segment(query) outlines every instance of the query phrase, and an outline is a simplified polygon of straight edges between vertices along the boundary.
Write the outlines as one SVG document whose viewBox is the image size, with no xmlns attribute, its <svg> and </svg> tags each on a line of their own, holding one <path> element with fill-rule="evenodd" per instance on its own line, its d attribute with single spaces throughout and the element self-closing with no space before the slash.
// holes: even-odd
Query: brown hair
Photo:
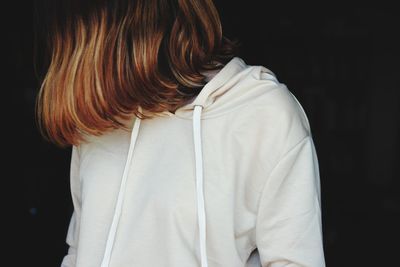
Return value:
<svg viewBox="0 0 400 267">
<path fill-rule="evenodd" d="M 175 110 L 199 93 L 205 83 L 205 77 L 199 72 L 218 69 L 234 57 L 240 44 L 237 40 L 231 41 L 223 35 L 219 16 L 212 0 L 97 0 L 93 6 L 82 0 L 70 0 L 68 5 L 60 6 L 65 12 L 64 16 L 56 15 L 50 20 L 51 27 L 48 32 L 49 64 L 41 84 L 36 101 L 35 113 L 39 130 L 45 139 L 61 147 L 77 144 L 84 140 L 82 133 L 100 136 L 107 130 L 126 127 L 119 119 L 125 120 L 134 114 L 142 119 L 151 118 L 158 112 Z M 146 110 L 146 115 L 137 110 L 139 105 Z"/>
</svg>

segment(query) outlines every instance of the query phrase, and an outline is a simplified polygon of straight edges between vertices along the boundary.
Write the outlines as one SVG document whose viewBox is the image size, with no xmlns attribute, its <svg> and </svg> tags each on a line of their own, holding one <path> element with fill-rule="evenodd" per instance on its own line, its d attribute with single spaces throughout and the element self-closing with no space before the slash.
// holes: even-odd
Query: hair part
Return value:
<svg viewBox="0 0 400 267">
<path fill-rule="evenodd" d="M 241 44 L 236 39 L 234 42 L 223 36 L 220 18 L 212 0 L 118 0 L 112 1 L 98 0 L 93 4 L 80 0 L 70 1 L 69 5 L 61 7 L 65 13 L 50 19 L 51 25 L 47 37 L 50 54 L 49 65 L 42 81 L 36 101 L 35 111 L 39 131 L 45 139 L 61 147 L 76 145 L 85 140 L 84 134 L 100 136 L 110 129 L 127 128 L 122 121 L 130 118 L 132 114 L 143 119 L 153 118 L 159 112 L 175 110 L 197 95 L 206 82 L 203 71 L 219 69 L 235 56 Z M 146 111 L 146 115 L 138 110 L 139 105 Z"/>
</svg>

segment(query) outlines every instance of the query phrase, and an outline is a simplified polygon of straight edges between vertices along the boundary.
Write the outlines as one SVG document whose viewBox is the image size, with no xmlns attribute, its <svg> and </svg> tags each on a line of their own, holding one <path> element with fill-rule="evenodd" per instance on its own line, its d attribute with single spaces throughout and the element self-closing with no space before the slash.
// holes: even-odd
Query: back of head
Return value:
<svg viewBox="0 0 400 267">
<path fill-rule="evenodd" d="M 85 139 L 82 134 L 100 135 L 109 130 L 126 126 L 121 121 L 127 119 L 133 114 L 143 119 L 149 118 L 163 111 L 176 109 L 198 94 L 206 82 L 206 78 L 201 72 L 222 68 L 235 55 L 240 44 L 231 41 L 223 35 L 220 19 L 212 0 L 91 0 L 49 1 L 48 12 L 52 15 L 47 22 L 49 29 L 47 33 L 49 60 L 36 102 L 36 111 L 38 126 L 44 138 L 60 146 L 76 145 Z M 146 115 L 138 111 L 139 106 L 146 110 Z"/>
</svg>

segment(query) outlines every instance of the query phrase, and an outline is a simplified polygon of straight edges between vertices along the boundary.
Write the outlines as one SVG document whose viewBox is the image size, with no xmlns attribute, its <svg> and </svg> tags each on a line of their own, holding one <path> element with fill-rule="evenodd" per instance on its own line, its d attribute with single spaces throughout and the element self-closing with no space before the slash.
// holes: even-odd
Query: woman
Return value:
<svg viewBox="0 0 400 267">
<path fill-rule="evenodd" d="M 99 1 L 93 6 L 80 1 L 64 8 L 69 15 L 55 23 L 50 35 L 52 58 L 37 99 L 37 111 L 39 126 L 44 137 L 60 146 L 72 145 L 70 180 L 74 208 L 66 240 L 70 248 L 61 265 L 89 267 L 162 266 L 174 267 L 217 266 L 297 266 L 318 267 L 325 266 L 322 237 L 320 182 L 317 156 L 306 114 L 294 95 L 265 66 L 252 66 L 236 55 L 237 44 L 223 37 L 218 14 L 212 0 L 138 0 Z"/>
</svg>

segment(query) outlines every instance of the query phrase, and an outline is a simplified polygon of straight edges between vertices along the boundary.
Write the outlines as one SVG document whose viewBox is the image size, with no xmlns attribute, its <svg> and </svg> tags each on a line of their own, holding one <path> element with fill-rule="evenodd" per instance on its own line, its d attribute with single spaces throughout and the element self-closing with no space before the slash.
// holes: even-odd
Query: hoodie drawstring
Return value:
<svg viewBox="0 0 400 267">
<path fill-rule="evenodd" d="M 140 122 L 141 122 L 140 118 L 136 117 L 134 125 L 132 130 L 129 148 L 128 154 L 126 162 L 124 169 L 122 178 L 118 194 L 117 202 L 114 214 L 106 243 L 106 247 L 101 265 L 101 267 L 108 267 L 110 260 L 116 232 L 122 209 L 122 204 L 124 196 L 125 190 L 125 186 L 127 179 L 129 167 L 131 164 L 133 152 L 138 134 L 139 130 Z M 142 109 L 139 105 L 139 111 L 142 112 Z"/>
<path fill-rule="evenodd" d="M 201 118 L 202 106 L 196 105 L 193 112 L 193 132 L 195 153 L 196 183 L 197 209 L 199 236 L 201 264 L 201 267 L 208 267 L 206 249 L 206 222 L 205 207 L 203 185 L 203 167 L 202 154 L 201 131 Z M 118 194 L 117 203 L 106 243 L 106 247 L 101 265 L 101 267 L 108 267 L 115 238 L 116 232 L 122 209 L 122 203 L 124 198 L 125 186 L 127 179 L 129 167 L 131 165 L 132 157 L 138 134 L 141 120 L 137 116 L 132 130 L 128 154 Z M 142 111 L 141 106 L 138 110 Z"/>
<path fill-rule="evenodd" d="M 195 153 L 196 175 L 196 184 L 197 206 L 198 223 L 199 231 L 200 252 L 201 258 L 201 267 L 207 267 L 208 265 L 207 261 L 206 246 L 206 225 L 205 206 L 204 202 L 203 181 L 203 166 L 202 155 L 201 132 L 201 118 L 202 106 L 198 105 L 194 106 L 193 119 L 193 127 L 194 141 Z"/>
</svg>

